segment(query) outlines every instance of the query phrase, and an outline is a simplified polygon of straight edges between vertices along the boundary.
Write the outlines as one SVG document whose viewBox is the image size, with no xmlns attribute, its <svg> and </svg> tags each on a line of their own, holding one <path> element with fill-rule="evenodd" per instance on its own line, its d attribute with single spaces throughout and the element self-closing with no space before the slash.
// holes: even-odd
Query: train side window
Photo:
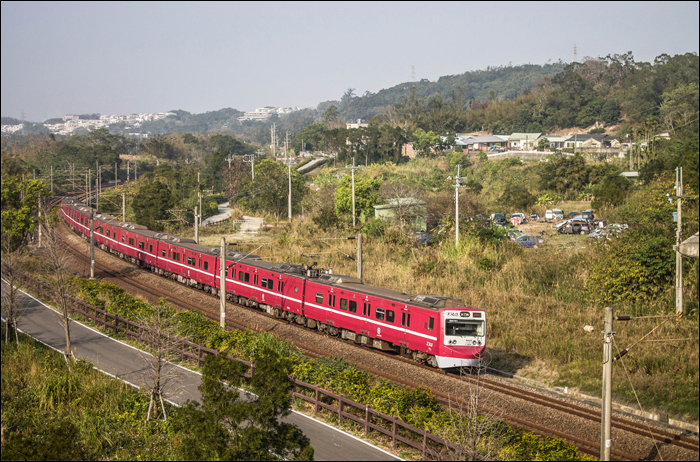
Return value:
<svg viewBox="0 0 700 462">
<path fill-rule="evenodd" d="M 153 253 L 153 246 L 151 245 L 149 245 L 149 253 Z"/>
<path fill-rule="evenodd" d="M 375 318 L 379 320 L 384 320 L 385 316 L 385 311 L 384 309 L 380 307 L 376 307 L 375 312 Z"/>
<path fill-rule="evenodd" d="M 318 304 L 322 304 L 323 302 L 323 294 L 319 292 L 317 292 L 315 298 L 316 303 Z"/>
<path fill-rule="evenodd" d="M 428 328 L 429 330 L 433 330 L 434 328 L 434 317 L 429 317 Z"/>
<path fill-rule="evenodd" d="M 139 245 L 138 243 L 139 249 L 144 250 L 145 246 L 144 242 L 140 241 L 139 240 Z"/>
<path fill-rule="evenodd" d="M 402 318 L 401 325 L 406 327 L 410 327 L 410 313 L 402 313 Z"/>
<path fill-rule="evenodd" d="M 262 278 L 262 281 L 261 285 L 264 289 L 265 288 L 267 287 L 267 283 L 268 279 L 266 278 Z"/>
<path fill-rule="evenodd" d="M 247 274 L 246 273 L 242 272 L 242 271 L 238 273 L 238 278 L 240 281 L 244 281 L 244 275 Z"/>
<path fill-rule="evenodd" d="M 278 281 L 277 285 L 277 289 L 279 293 L 283 292 L 283 281 Z"/>
<path fill-rule="evenodd" d="M 121 240 L 122 243 L 126 242 L 125 241 L 125 235 L 122 235 Z"/>
<path fill-rule="evenodd" d="M 106 234 L 108 238 L 109 236 L 110 238 L 110 230 L 107 230 Z"/>
<path fill-rule="evenodd" d="M 204 263 L 204 270 L 207 271 L 208 269 L 208 263 L 206 260 Z"/>
<path fill-rule="evenodd" d="M 395 318 L 395 312 L 392 310 L 386 310 L 386 321 L 390 323 L 393 323 Z"/>
<path fill-rule="evenodd" d="M 129 238 L 129 245 L 132 246 L 134 245 L 134 240 L 133 238 Z"/>
<path fill-rule="evenodd" d="M 167 253 L 166 249 L 162 249 L 162 257 L 165 258 L 166 256 L 166 251 Z"/>
<path fill-rule="evenodd" d="M 347 311 L 347 299 L 343 298 L 341 298 L 339 308 L 342 310 Z"/>
<path fill-rule="evenodd" d="M 331 307 L 335 307 L 335 295 L 333 294 L 329 294 L 328 297 L 328 305 Z"/>
<path fill-rule="evenodd" d="M 254 285 L 258 285 L 259 277 L 256 273 L 254 276 Z"/>
<path fill-rule="evenodd" d="M 248 283 L 249 281 L 250 283 L 250 274 L 246 272 L 245 274 L 244 272 L 244 282 Z"/>
<path fill-rule="evenodd" d="M 352 313 L 356 313 L 357 311 L 357 302 L 353 300 L 350 300 L 349 303 L 349 311 Z"/>
<path fill-rule="evenodd" d="M 363 315 L 366 316 L 370 316 L 371 314 L 371 307 L 369 303 L 364 302 L 363 305 Z"/>
</svg>

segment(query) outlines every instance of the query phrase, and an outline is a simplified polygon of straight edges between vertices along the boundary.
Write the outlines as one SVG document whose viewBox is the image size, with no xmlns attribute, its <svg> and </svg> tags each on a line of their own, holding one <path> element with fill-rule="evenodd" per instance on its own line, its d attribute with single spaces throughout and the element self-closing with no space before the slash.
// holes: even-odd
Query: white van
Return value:
<svg viewBox="0 0 700 462">
<path fill-rule="evenodd" d="M 545 219 L 548 220 L 554 220 L 554 215 L 552 210 L 546 210 L 545 215 Z"/>
<path fill-rule="evenodd" d="M 552 210 L 554 217 L 555 220 L 563 220 L 564 216 L 564 214 L 562 210 L 560 209 L 552 209 Z"/>
</svg>

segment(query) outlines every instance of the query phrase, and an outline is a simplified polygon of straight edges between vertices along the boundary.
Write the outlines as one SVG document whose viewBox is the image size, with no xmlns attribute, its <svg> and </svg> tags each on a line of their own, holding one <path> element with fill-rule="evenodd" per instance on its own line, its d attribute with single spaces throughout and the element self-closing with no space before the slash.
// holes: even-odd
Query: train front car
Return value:
<svg viewBox="0 0 700 462">
<path fill-rule="evenodd" d="M 486 315 L 484 311 L 471 308 L 453 307 L 440 310 L 441 327 L 440 332 L 441 338 L 438 352 L 435 356 L 438 368 L 443 369 L 478 366 L 485 347 L 486 339 Z"/>
</svg>

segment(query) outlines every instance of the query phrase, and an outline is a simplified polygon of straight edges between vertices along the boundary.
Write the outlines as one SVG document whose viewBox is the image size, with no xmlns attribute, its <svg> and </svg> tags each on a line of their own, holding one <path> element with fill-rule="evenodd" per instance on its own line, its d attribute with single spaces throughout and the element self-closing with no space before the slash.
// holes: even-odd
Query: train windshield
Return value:
<svg viewBox="0 0 700 462">
<path fill-rule="evenodd" d="M 484 321 L 467 320 L 459 319 L 445 319 L 445 336 L 457 336 L 461 337 L 472 336 L 484 336 Z"/>
</svg>

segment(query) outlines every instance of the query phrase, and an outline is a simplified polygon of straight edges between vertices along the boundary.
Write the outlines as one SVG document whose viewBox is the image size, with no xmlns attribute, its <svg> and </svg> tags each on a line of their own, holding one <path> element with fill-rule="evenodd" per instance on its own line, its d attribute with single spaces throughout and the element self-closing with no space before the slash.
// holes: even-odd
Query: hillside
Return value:
<svg viewBox="0 0 700 462">
<path fill-rule="evenodd" d="M 542 77 L 551 77 L 565 70 L 565 63 L 558 62 L 553 64 L 488 67 L 486 70 L 469 71 L 462 74 L 440 77 L 435 83 L 425 79 L 415 82 L 405 82 L 387 89 L 383 89 L 376 93 L 367 92 L 362 96 L 356 96 L 348 91 L 340 101 L 328 101 L 320 103 L 318 107 L 320 112 L 325 111 L 332 103 L 340 109 L 339 115 L 342 120 L 368 119 L 382 112 L 388 108 L 411 98 L 411 91 L 415 92 L 413 97 L 427 100 L 436 95 L 442 95 L 443 98 L 464 104 L 471 100 L 486 101 L 500 101 L 514 98 L 533 88 Z"/>
</svg>

